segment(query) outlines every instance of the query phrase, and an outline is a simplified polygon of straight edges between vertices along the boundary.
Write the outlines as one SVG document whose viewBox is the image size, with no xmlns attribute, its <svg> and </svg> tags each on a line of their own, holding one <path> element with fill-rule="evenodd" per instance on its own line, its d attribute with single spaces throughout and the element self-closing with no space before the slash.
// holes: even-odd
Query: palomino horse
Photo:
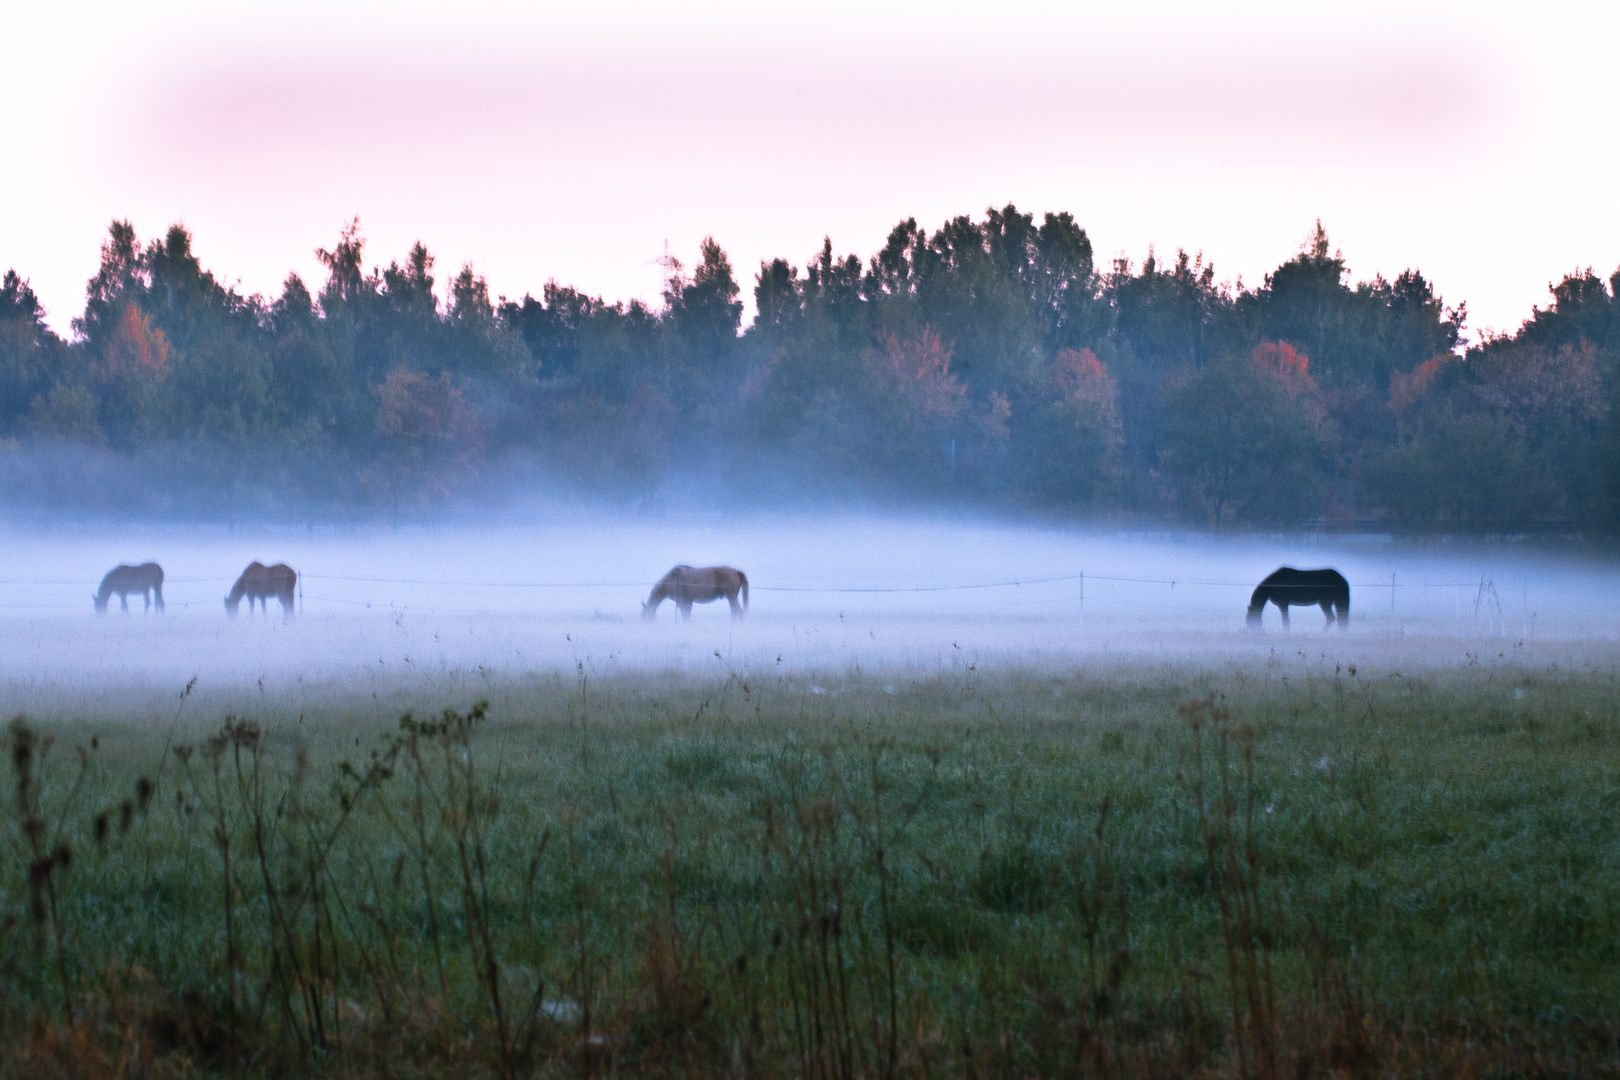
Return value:
<svg viewBox="0 0 1620 1080">
<path fill-rule="evenodd" d="M 728 601 L 733 619 L 740 618 L 746 612 L 749 596 L 748 582 L 745 573 L 728 566 L 697 568 L 682 564 L 674 567 L 657 583 L 642 607 L 644 620 L 654 620 L 659 605 L 665 598 L 672 599 L 684 619 L 690 619 L 692 604 L 707 603 L 723 597 Z"/>
<path fill-rule="evenodd" d="M 1260 628 L 1264 608 L 1268 602 L 1278 606 L 1285 627 L 1289 625 L 1289 606 L 1319 606 L 1328 619 L 1324 627 L 1335 625 L 1335 609 L 1337 613 L 1337 625 L 1342 630 L 1348 625 L 1350 593 L 1348 582 L 1337 570 L 1331 569 L 1300 570 L 1285 566 L 1268 575 L 1252 594 L 1247 613 L 1247 623 L 1252 628 Z"/>
<path fill-rule="evenodd" d="M 256 599 L 267 615 L 268 598 L 274 596 L 280 600 L 283 616 L 290 619 L 292 615 L 297 576 L 295 571 L 285 564 L 266 566 L 254 560 L 243 572 L 224 601 L 227 613 L 234 617 L 237 613 L 240 600 L 246 595 L 249 602 L 250 616 Z"/>
<path fill-rule="evenodd" d="M 152 561 L 136 566 L 121 564 L 108 572 L 101 581 L 98 592 L 92 596 L 96 612 L 107 613 L 111 595 L 117 594 L 121 602 L 121 609 L 126 615 L 129 611 L 127 596 L 131 593 L 140 593 L 145 601 L 145 610 L 150 610 L 154 604 L 161 614 L 165 609 L 162 588 L 164 573 L 160 565 Z"/>
</svg>

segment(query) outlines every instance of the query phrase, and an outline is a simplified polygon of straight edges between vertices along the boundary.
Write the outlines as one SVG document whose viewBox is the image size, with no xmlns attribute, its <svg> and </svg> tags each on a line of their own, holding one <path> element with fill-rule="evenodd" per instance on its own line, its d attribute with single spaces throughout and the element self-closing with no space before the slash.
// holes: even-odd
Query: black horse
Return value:
<svg viewBox="0 0 1620 1080">
<path fill-rule="evenodd" d="M 1319 606 L 1328 619 L 1324 628 L 1336 624 L 1343 630 L 1348 623 L 1350 594 L 1348 581 L 1335 569 L 1299 570 L 1285 565 L 1263 579 L 1252 595 L 1247 612 L 1247 624 L 1254 629 L 1261 625 L 1264 608 L 1268 602 L 1278 606 L 1285 627 L 1289 625 L 1289 606 Z"/>
</svg>

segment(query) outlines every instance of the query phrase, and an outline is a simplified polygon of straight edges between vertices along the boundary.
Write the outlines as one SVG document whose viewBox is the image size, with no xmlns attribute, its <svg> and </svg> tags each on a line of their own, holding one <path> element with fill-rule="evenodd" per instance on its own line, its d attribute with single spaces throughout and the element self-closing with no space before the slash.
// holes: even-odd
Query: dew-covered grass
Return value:
<svg viewBox="0 0 1620 1080">
<path fill-rule="evenodd" d="M 493 706 L 410 719 L 356 699 L 201 717 L 177 694 L 172 718 L 41 721 L 13 726 L 2 793 L 8 858 L 0 875 L 6 1068 L 21 1075 L 57 1061 L 93 1072 L 318 1071 L 346 1074 L 1061 1075 L 1066 1073 L 1324 1075 L 1333 1070 L 1441 1075 L 1457 1069 L 1612 1071 L 1620 1008 L 1620 677 L 1605 669 L 1523 663 L 1504 653 L 1493 661 L 1400 672 L 1315 659 L 1289 666 L 1132 666 L 879 673 L 571 676 L 493 688 Z"/>
</svg>

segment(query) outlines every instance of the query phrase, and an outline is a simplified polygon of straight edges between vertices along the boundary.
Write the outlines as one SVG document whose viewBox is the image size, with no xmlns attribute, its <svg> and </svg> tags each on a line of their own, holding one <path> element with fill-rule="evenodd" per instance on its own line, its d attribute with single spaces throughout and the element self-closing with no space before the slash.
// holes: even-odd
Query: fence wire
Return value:
<svg viewBox="0 0 1620 1080">
<path fill-rule="evenodd" d="M 1197 579 L 1158 579 L 1078 573 L 1065 575 L 986 582 L 885 587 L 829 585 L 750 585 L 750 592 L 866 594 L 895 594 L 967 591 L 1070 582 L 1100 582 L 1178 586 L 1256 588 L 1259 583 Z M 649 581 L 583 582 L 544 582 L 374 577 L 302 573 L 299 580 L 368 584 L 393 584 L 441 587 L 550 589 L 596 588 L 650 588 Z M 1355 589 L 1480 588 L 1480 580 L 1456 582 L 1403 582 L 1387 581 L 1350 583 Z M 0 579 L 0 586 L 69 586 L 98 588 L 100 579 Z M 233 577 L 211 578 L 166 578 L 162 584 L 229 584 L 237 579 Z M 1273 585 L 1272 589 L 1318 589 L 1315 585 Z"/>
</svg>

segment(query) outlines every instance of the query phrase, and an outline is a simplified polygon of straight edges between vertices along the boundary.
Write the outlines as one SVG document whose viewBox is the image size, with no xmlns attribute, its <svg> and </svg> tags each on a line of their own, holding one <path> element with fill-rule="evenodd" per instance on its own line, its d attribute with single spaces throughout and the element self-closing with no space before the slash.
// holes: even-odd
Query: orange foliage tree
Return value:
<svg viewBox="0 0 1620 1080">
<path fill-rule="evenodd" d="M 1093 501 L 1112 489 L 1119 479 L 1122 436 L 1117 381 L 1090 349 L 1061 349 L 1053 359 L 1047 382 L 1045 418 L 1024 456 L 1035 496 L 1043 502 L 1080 503 Z"/>
<path fill-rule="evenodd" d="M 424 494 L 444 494 L 450 489 L 449 472 L 466 465 L 482 445 L 482 431 L 475 411 L 445 372 L 433 379 L 421 372 L 396 369 L 372 390 L 377 399 L 376 430 L 388 448 L 380 470 L 374 470 L 370 478 L 388 490 L 396 509 L 409 484 L 419 485 Z"/>
<path fill-rule="evenodd" d="M 127 380 L 154 378 L 163 373 L 169 361 L 170 343 L 162 330 L 152 326 L 151 319 L 131 303 L 123 306 L 116 319 L 112 333 L 102 353 L 101 366 L 104 376 L 112 379 Z"/>
<path fill-rule="evenodd" d="M 1281 523 L 1302 521 L 1316 514 L 1320 501 L 1316 486 L 1319 462 L 1330 434 L 1318 389 L 1308 373 L 1308 359 L 1284 342 L 1261 342 L 1246 359 L 1228 358 L 1174 380 L 1165 395 L 1166 418 L 1159 461 L 1186 506 L 1203 510 L 1216 525 L 1229 518 L 1254 522 Z"/>
<path fill-rule="evenodd" d="M 1594 443 L 1608 410 L 1598 354 L 1588 344 L 1555 348 L 1503 342 L 1463 357 L 1443 354 L 1391 379 L 1389 403 L 1401 433 L 1395 445 L 1371 457 L 1370 486 L 1386 512 L 1396 520 L 1413 527 L 1476 527 L 1540 517 L 1574 517 L 1597 493 L 1589 491 L 1582 448 Z"/>
<path fill-rule="evenodd" d="M 888 332 L 880 333 L 881 349 L 866 349 L 861 356 L 866 369 L 882 396 L 898 405 L 905 415 L 919 426 L 936 429 L 945 427 L 963 415 L 967 400 L 967 387 L 950 370 L 953 348 L 925 325 L 914 338 L 901 339 Z"/>
</svg>

